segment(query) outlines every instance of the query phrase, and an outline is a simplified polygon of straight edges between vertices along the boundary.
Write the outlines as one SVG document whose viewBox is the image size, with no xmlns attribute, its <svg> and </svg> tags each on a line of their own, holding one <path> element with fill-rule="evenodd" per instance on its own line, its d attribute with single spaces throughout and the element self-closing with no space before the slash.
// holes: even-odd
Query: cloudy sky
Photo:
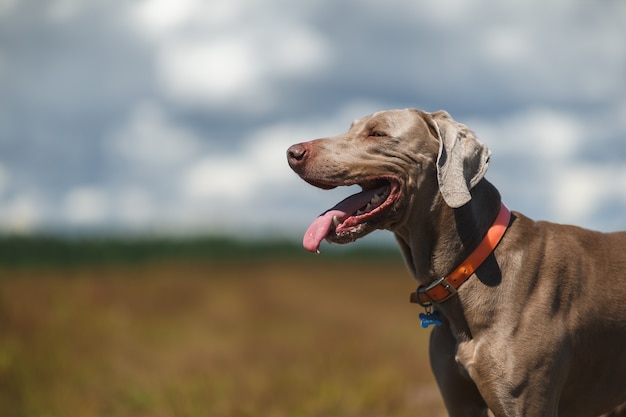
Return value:
<svg viewBox="0 0 626 417">
<path fill-rule="evenodd" d="M 457 120 L 466 124 L 494 151 L 488 177 L 500 189 L 508 206 L 532 217 L 604 230 L 626 229 L 626 3 L 621 0 L 576 1 L 356 0 L 131 0 L 0 0 L 0 232 L 60 231 L 65 232 L 100 231 L 233 233 L 240 236 L 272 234 L 299 237 L 314 217 L 353 191 L 347 190 L 319 191 L 299 180 L 286 165 L 285 150 L 290 144 L 344 132 L 353 120 L 380 109 L 414 107 L 429 111 L 445 109 Z"/>
</svg>

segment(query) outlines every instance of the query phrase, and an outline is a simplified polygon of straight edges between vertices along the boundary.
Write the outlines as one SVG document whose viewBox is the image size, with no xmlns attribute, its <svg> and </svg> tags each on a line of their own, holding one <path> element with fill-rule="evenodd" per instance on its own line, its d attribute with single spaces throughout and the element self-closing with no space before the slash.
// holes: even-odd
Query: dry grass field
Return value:
<svg viewBox="0 0 626 417">
<path fill-rule="evenodd" d="M 443 416 L 443 407 L 427 361 L 428 332 L 419 326 L 417 307 L 408 303 L 408 294 L 415 288 L 402 263 L 325 262 L 321 257 L 311 257 L 311 261 L 222 263 L 194 262 L 158 262 L 121 266 L 89 266 L 0 269 L 0 416 L 16 417 L 163 416 L 261 416 L 265 417 L 348 416 Z"/>
</svg>

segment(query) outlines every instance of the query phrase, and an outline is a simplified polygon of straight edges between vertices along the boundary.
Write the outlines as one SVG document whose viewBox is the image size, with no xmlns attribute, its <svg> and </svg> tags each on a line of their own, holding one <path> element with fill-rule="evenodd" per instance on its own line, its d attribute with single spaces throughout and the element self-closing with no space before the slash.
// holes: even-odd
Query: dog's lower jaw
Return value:
<svg viewBox="0 0 626 417">
<path fill-rule="evenodd" d="M 370 233 L 374 230 L 369 228 L 366 223 L 361 223 L 356 226 L 343 230 L 339 231 L 335 230 L 330 232 L 324 239 L 330 243 L 343 244 L 348 244 L 353 242 L 360 238 L 365 236 Z"/>
</svg>

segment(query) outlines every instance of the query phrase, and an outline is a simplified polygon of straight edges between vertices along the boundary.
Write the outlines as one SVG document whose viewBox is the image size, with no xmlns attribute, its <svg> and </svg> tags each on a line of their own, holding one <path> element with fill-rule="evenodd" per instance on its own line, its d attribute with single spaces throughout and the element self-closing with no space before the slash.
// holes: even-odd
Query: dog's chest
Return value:
<svg viewBox="0 0 626 417">
<path fill-rule="evenodd" d="M 468 374 L 470 378 L 475 379 L 476 375 L 476 371 L 477 349 L 480 343 L 473 340 L 468 341 L 459 343 L 456 354 L 455 359 L 457 363 L 464 372 Z"/>
</svg>

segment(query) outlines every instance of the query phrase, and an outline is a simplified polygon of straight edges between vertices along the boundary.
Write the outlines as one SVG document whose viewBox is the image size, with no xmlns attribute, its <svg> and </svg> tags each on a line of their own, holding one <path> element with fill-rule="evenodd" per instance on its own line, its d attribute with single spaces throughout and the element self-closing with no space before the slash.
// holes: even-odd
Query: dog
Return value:
<svg viewBox="0 0 626 417">
<path fill-rule="evenodd" d="M 455 121 L 444 111 L 429 113 L 415 109 L 381 111 L 353 122 L 347 134 L 295 144 L 287 150 L 288 165 L 306 182 L 323 189 L 359 184 L 363 191 L 347 198 L 317 218 L 306 231 L 302 245 L 311 252 L 318 252 L 321 242 L 349 243 L 379 228 L 393 231 L 407 266 L 419 286 L 411 298 L 424 307 L 423 325 L 436 324 L 430 336 L 429 360 L 449 416 L 515 416 L 560 417 L 626 416 L 626 232 L 602 233 L 571 226 L 533 220 L 504 206 L 499 192 L 485 177 L 491 153 L 466 126 Z"/>
</svg>

